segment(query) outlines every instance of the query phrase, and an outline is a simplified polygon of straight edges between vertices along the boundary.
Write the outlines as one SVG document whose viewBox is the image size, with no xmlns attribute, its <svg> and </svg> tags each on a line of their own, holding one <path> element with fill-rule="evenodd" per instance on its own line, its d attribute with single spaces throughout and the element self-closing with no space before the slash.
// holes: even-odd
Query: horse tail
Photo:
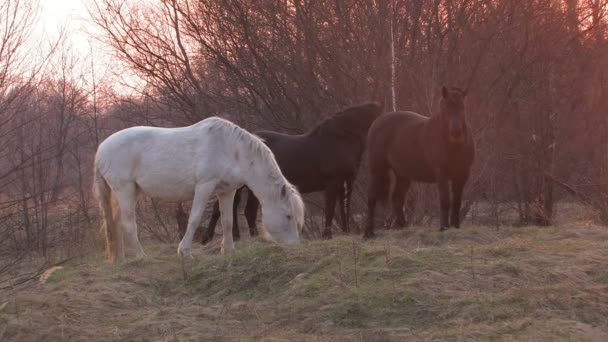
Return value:
<svg viewBox="0 0 608 342">
<path fill-rule="evenodd" d="M 389 197 L 391 190 L 391 179 L 392 173 L 389 168 L 388 165 L 380 156 L 369 154 L 369 163 L 368 165 L 369 171 L 368 200 L 379 201 L 382 203 L 386 203 Z"/>
<path fill-rule="evenodd" d="M 387 170 L 383 170 L 377 174 L 375 184 L 375 192 L 377 200 L 384 204 L 388 202 L 391 192 L 394 187 L 392 186 L 394 183 L 391 178 L 392 174 Z"/>
<path fill-rule="evenodd" d="M 120 232 L 119 227 L 113 216 L 111 198 L 112 192 L 107 182 L 101 174 L 101 173 L 96 162 L 95 164 L 94 171 L 94 192 L 98 202 L 101 215 L 101 229 L 106 241 L 106 252 L 109 259 L 113 264 L 116 261 L 118 249 L 118 241 Z"/>
</svg>

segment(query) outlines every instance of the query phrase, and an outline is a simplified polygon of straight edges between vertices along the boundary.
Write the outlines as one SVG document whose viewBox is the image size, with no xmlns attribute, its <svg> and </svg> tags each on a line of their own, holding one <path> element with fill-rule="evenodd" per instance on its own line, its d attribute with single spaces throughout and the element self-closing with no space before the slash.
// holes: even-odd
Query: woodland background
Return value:
<svg viewBox="0 0 608 342">
<path fill-rule="evenodd" d="M 129 75 L 129 82 L 120 77 L 102 77 L 93 71 L 94 55 L 77 55 L 62 38 L 46 42 L 32 35 L 32 27 L 37 19 L 38 3 L 34 0 L 0 0 L 0 289 L 29 280 L 41 268 L 99 248 L 96 204 L 91 194 L 92 160 L 97 144 L 114 131 L 134 125 L 182 126 L 214 115 L 227 118 L 250 130 L 270 129 L 288 133 L 304 133 L 323 117 L 350 105 L 372 100 L 384 102 L 387 109 L 413 110 L 429 116 L 436 110 L 442 84 L 469 88 L 467 114 L 477 147 L 473 174 L 465 194 L 466 221 L 479 225 L 551 225 L 559 203 L 575 203 L 593 211 L 592 219 L 608 225 L 608 1 L 604 0 L 335 0 L 235 0 L 231 1 L 157 0 L 153 1 L 87 0 L 91 23 L 103 32 L 94 38 L 111 52 L 120 75 Z M 142 235 L 165 242 L 177 240 L 175 205 L 141 199 L 138 221 Z M 410 220 L 417 225 L 428 225 L 437 216 L 436 188 L 419 185 L 409 194 Z M 357 184 L 355 221 L 364 216 L 366 169 L 362 164 Z M 308 195 L 308 229 L 314 233 L 322 201 Z"/>
</svg>

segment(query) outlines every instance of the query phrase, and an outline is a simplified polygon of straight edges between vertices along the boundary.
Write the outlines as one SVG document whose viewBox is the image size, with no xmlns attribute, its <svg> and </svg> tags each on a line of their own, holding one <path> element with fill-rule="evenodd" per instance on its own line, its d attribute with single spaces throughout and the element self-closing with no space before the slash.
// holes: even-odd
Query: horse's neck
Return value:
<svg viewBox="0 0 608 342">
<path fill-rule="evenodd" d="M 271 169 L 273 167 L 257 161 L 253 169 L 249 167 L 244 168 L 245 172 L 242 176 L 246 184 L 253 192 L 260 201 L 263 206 L 266 201 L 270 200 L 274 197 L 273 194 L 277 185 L 274 178 L 271 174 L 273 173 Z"/>
<path fill-rule="evenodd" d="M 441 116 L 438 114 L 429 117 L 428 121 L 427 121 L 423 124 L 424 126 L 423 130 L 424 130 L 426 136 L 425 139 L 434 139 L 441 138 L 442 135 L 440 133 L 442 129 L 442 123 Z"/>
</svg>

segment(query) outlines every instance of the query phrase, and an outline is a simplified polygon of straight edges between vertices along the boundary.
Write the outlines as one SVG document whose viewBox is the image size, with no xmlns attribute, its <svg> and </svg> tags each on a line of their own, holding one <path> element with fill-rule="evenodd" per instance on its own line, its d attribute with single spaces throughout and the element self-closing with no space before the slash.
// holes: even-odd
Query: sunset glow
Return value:
<svg viewBox="0 0 608 342">
<path fill-rule="evenodd" d="M 444 341 L 608 341 L 608 0 L 0 0 L 0 341 Z"/>
<path fill-rule="evenodd" d="M 81 55 L 87 55 L 91 53 L 91 47 L 96 54 L 100 52 L 101 48 L 99 44 L 90 35 L 99 32 L 92 22 L 85 3 L 86 0 L 43 0 L 40 2 L 39 19 L 35 25 L 35 38 L 38 40 L 47 40 L 52 41 L 58 39 L 62 33 L 70 47 L 77 53 Z"/>
</svg>

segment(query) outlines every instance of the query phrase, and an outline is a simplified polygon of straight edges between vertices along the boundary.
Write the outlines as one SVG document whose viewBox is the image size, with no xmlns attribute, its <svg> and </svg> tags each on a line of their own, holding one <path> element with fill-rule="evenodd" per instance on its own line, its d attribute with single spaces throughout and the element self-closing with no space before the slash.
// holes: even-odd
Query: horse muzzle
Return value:
<svg viewBox="0 0 608 342">
<path fill-rule="evenodd" d="M 286 245 L 292 245 L 299 244 L 300 242 L 300 238 L 296 236 L 295 238 L 290 238 L 282 239 L 282 241 L 277 241 L 280 243 Z"/>
<path fill-rule="evenodd" d="M 450 143 L 455 144 L 460 144 L 458 145 L 464 144 L 465 140 L 465 136 L 461 131 L 449 134 L 449 139 Z"/>
</svg>

